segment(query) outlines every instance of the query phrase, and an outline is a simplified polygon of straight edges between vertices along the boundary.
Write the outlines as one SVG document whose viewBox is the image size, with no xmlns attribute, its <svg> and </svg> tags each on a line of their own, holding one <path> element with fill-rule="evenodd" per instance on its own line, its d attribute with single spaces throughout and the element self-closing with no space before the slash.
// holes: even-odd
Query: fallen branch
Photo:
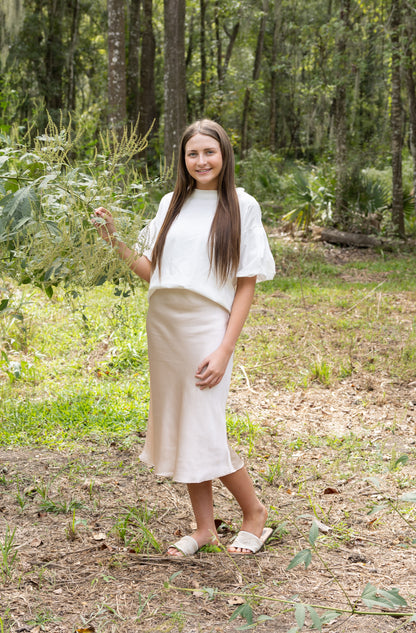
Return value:
<svg viewBox="0 0 416 633">
<path fill-rule="evenodd" d="M 387 244 L 386 240 L 370 235 L 340 231 L 340 230 L 314 226 L 312 228 L 312 236 L 314 241 L 324 241 L 334 244 L 358 247 L 359 248 L 372 248 L 381 247 L 386 248 Z"/>
</svg>

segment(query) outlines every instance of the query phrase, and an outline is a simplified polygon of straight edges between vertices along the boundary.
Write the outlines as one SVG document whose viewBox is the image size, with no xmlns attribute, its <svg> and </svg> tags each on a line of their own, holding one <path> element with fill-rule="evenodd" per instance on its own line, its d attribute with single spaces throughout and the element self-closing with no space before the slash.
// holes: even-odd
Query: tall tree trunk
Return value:
<svg viewBox="0 0 416 633">
<path fill-rule="evenodd" d="M 63 20 L 65 9 L 65 4 L 63 0 L 49 0 L 47 5 L 48 13 L 48 29 L 46 38 L 45 61 L 45 70 L 46 74 L 45 79 L 44 94 L 46 107 L 52 113 L 64 109 L 63 90 L 63 81 L 65 62 L 62 32 L 63 26 Z"/>
<path fill-rule="evenodd" d="M 126 121 L 126 71 L 125 48 L 125 23 L 124 0 L 107 0 L 108 19 L 108 117 L 110 126 L 120 130 Z"/>
<path fill-rule="evenodd" d="M 228 68 L 230 62 L 233 49 L 239 30 L 240 26 L 240 22 L 238 20 L 233 26 L 231 33 L 226 32 L 229 39 L 227 46 L 223 64 L 222 65 L 221 78 L 223 83 L 226 76 Z"/>
<path fill-rule="evenodd" d="M 335 165 L 336 177 L 335 198 L 334 223 L 342 228 L 346 228 L 348 224 L 348 212 L 346 198 L 346 187 L 348 171 L 347 124 L 347 109 L 346 105 L 347 93 L 347 42 L 348 36 L 347 32 L 348 26 L 350 7 L 350 0 L 341 0 L 340 19 L 341 24 L 337 44 L 338 65 L 337 74 L 337 82 L 335 94 L 334 113 L 335 149 Z"/>
<path fill-rule="evenodd" d="M 216 43 L 216 58 L 217 74 L 218 86 L 221 91 L 223 81 L 222 76 L 222 42 L 220 32 L 220 24 L 219 13 L 220 11 L 219 0 L 216 0 L 214 10 L 215 37 Z"/>
<path fill-rule="evenodd" d="M 253 84 L 259 79 L 261 66 L 261 60 L 263 51 L 264 39 L 267 21 L 268 7 L 268 0 L 263 0 L 263 8 L 259 28 L 256 47 L 255 57 L 252 76 L 252 82 Z M 249 118 L 251 103 L 251 96 L 252 86 L 247 86 L 245 91 L 243 107 L 241 131 L 241 155 L 244 156 L 248 148 L 249 144 L 248 136 Z"/>
<path fill-rule="evenodd" d="M 407 10 L 405 19 L 406 21 L 406 34 L 405 57 L 404 61 L 407 90 L 409 101 L 409 139 L 410 147 L 413 163 L 413 190 L 414 212 L 416 219 L 416 96 L 414 55 L 411 47 L 415 37 L 415 27 L 413 17 L 407 4 Z"/>
<path fill-rule="evenodd" d="M 80 0 L 72 0 L 72 16 L 71 27 L 70 44 L 68 54 L 68 81 L 67 102 L 67 106 L 70 111 L 74 111 L 76 106 L 75 77 L 75 53 L 77 44 L 80 12 Z"/>
<path fill-rule="evenodd" d="M 206 0 L 200 0 L 200 70 L 200 90 L 199 107 L 200 115 L 202 117 L 205 109 L 206 93 L 207 70 L 206 61 Z"/>
<path fill-rule="evenodd" d="M 391 143 L 392 159 L 392 221 L 396 231 L 399 236 L 404 237 L 405 232 L 403 206 L 402 167 L 402 114 L 401 91 L 401 62 L 400 39 L 401 13 L 400 0 L 392 0 L 391 7 L 391 34 L 392 56 L 391 83 L 391 127 L 392 139 Z"/>
<path fill-rule="evenodd" d="M 273 23 L 272 48 L 271 55 L 270 95 L 270 113 L 269 136 L 269 144 L 271 152 L 275 152 L 277 147 L 277 112 L 278 108 L 277 97 L 278 93 L 277 89 L 278 81 L 278 75 L 276 67 L 278 55 L 279 43 L 279 37 L 281 25 L 281 0 L 274 0 Z"/>
<path fill-rule="evenodd" d="M 406 74 L 407 88 L 409 100 L 409 112 L 410 134 L 410 147 L 413 163 L 413 190 L 414 212 L 416 219 L 416 91 L 414 74 L 414 64 L 412 59 L 411 64 L 406 70 Z"/>
<path fill-rule="evenodd" d="M 186 123 L 186 94 L 185 71 L 185 0 L 164 0 L 164 124 L 164 152 L 168 167 L 177 161 L 180 138 Z"/>
<path fill-rule="evenodd" d="M 23 25 L 25 13 L 25 8 L 22 2 L 10 1 L 8 2 L 2 2 L 0 8 L 0 73 L 4 67 L 5 67 L 8 55 L 11 47 L 19 33 L 20 30 Z"/>
<path fill-rule="evenodd" d="M 236 41 L 240 26 L 240 22 L 238 20 L 234 25 L 229 33 L 224 23 L 223 30 L 228 38 L 228 42 L 224 56 L 223 53 L 223 44 L 221 36 L 220 7 L 219 1 L 217 0 L 215 4 L 214 13 L 216 52 L 216 64 L 218 87 L 218 113 L 221 117 L 224 101 L 224 84 L 234 45 Z"/>
<path fill-rule="evenodd" d="M 146 134 L 155 121 L 154 132 L 156 128 L 157 118 L 157 111 L 155 89 L 155 59 L 156 45 L 153 27 L 153 4 L 152 0 L 143 0 L 143 31 L 141 53 L 140 82 L 140 122 L 139 129 L 142 134 Z"/>
<path fill-rule="evenodd" d="M 126 71 L 127 111 L 128 120 L 133 124 L 135 124 L 139 115 L 140 102 L 139 89 L 139 58 L 141 30 L 140 19 L 140 14 L 141 0 L 130 0 L 129 7 L 128 44 L 127 67 Z"/>
</svg>

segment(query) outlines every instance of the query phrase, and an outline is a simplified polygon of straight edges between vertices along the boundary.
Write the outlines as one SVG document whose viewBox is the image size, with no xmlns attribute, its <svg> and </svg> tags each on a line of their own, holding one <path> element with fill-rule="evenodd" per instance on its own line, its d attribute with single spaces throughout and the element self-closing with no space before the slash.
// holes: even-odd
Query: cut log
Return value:
<svg viewBox="0 0 416 633">
<path fill-rule="evenodd" d="M 372 248 L 385 246 L 383 240 L 370 235 L 340 231 L 335 229 L 313 226 L 312 229 L 312 236 L 315 241 L 323 241 L 331 243 L 362 248 Z"/>
</svg>

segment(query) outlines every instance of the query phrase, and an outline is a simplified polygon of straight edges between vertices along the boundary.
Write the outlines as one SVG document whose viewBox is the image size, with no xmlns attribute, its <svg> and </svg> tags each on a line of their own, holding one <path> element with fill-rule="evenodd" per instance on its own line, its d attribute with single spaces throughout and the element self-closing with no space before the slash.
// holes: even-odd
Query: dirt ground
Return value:
<svg viewBox="0 0 416 633">
<path fill-rule="evenodd" d="M 173 559 L 163 554 L 167 545 L 193 529 L 192 515 L 184 486 L 154 477 L 138 460 L 141 437 L 130 445 L 98 442 L 86 444 L 82 452 L 54 452 L 40 448 L 31 450 L 13 447 L 0 450 L 0 562 L 4 570 L 6 537 L 14 529 L 15 560 L 10 563 L 10 574 L 0 577 L 0 631 L 39 633 L 138 632 L 233 633 L 248 624 L 246 605 L 252 608 L 253 621 L 263 633 L 284 633 L 297 630 L 293 604 L 313 605 L 322 616 L 321 605 L 348 611 L 322 629 L 342 633 L 384 633 L 416 631 L 416 623 L 409 623 L 410 614 L 416 613 L 416 526 L 414 509 L 406 504 L 392 510 L 398 496 L 415 490 L 416 381 L 399 385 L 382 376 L 352 376 L 330 389 L 317 385 L 297 391 L 274 391 L 263 382 L 236 385 L 230 394 L 229 409 L 236 413 L 247 412 L 261 427 L 250 456 L 247 441 L 235 446 L 245 456 L 259 494 L 269 508 L 269 523 L 276 531 L 264 550 L 256 556 L 231 556 L 224 552 L 201 552 L 189 559 Z M 385 590 L 396 588 L 407 604 L 397 610 L 409 614 L 409 618 L 370 614 L 384 610 L 366 606 L 359 597 L 368 583 Z M 225 489 L 215 483 L 215 511 L 221 523 L 221 541 L 225 546 L 237 531 L 240 519 L 238 509 Z M 131 508 L 146 508 L 144 524 L 162 546 L 160 554 L 151 545 L 142 553 L 137 553 L 137 534 L 144 535 L 139 523 L 126 519 Z M 321 533 L 310 566 L 287 567 L 296 553 L 308 547 L 308 534 L 314 517 L 319 518 Z M 409 457 L 407 463 L 394 463 L 403 453 Z M 237 606 L 243 612 L 230 621 Z M 350 614 L 351 607 L 368 615 Z"/>
<path fill-rule="evenodd" d="M 17 556 L 11 568 L 11 578 L 1 584 L 1 616 L 11 631 L 108 631 L 115 632 L 148 631 L 219 632 L 230 633 L 248 622 L 242 617 L 228 620 L 242 599 L 231 595 L 203 593 L 202 587 L 230 594 L 248 594 L 253 600 L 254 621 L 260 614 L 274 617 L 259 624 L 259 631 L 287 632 L 295 623 L 294 615 L 281 600 L 294 600 L 311 605 L 348 606 L 344 591 L 359 610 L 369 610 L 358 600 L 367 582 L 384 589 L 397 588 L 409 605 L 404 611 L 416 611 L 416 561 L 413 529 L 395 512 L 382 511 L 368 516 L 368 503 L 397 496 L 397 480 L 387 468 L 378 472 L 379 490 L 371 484 L 367 455 L 383 447 L 382 461 L 389 459 L 394 446 L 397 454 L 414 455 L 416 415 L 416 385 L 366 385 L 350 380 L 332 390 L 318 387 L 293 393 L 273 393 L 260 389 L 241 389 L 231 394 L 230 408 L 255 413 L 264 430 L 256 439 L 256 452 L 247 460 L 259 492 L 271 509 L 271 524 L 277 527 L 276 535 L 260 555 L 233 558 L 224 552 L 201 553 L 190 559 L 173 560 L 159 553 L 137 554 L 123 543 L 114 527 L 124 508 L 142 505 L 158 511 L 148 520 L 148 526 L 164 546 L 192 529 L 192 516 L 183 486 L 157 479 L 137 462 L 137 447 L 130 451 L 116 446 L 88 445 L 83 453 L 62 454 L 41 449 L 30 450 L 13 448 L 0 451 L 0 470 L 4 481 L 0 488 L 0 533 L 4 535 L 7 527 L 16 527 Z M 350 478 L 333 480 L 336 447 L 305 445 L 281 457 L 281 472 L 272 483 L 260 476 L 270 455 L 278 453 L 282 440 L 331 434 L 342 438 L 350 433 L 361 439 L 363 465 Z M 416 625 L 388 616 L 341 616 L 323 630 L 367 633 L 415 630 Z M 311 566 L 286 570 L 295 553 L 307 547 L 306 539 L 313 516 L 312 504 L 320 519 L 329 518 L 326 544 L 318 547 L 322 560 L 313 555 Z M 240 517 L 226 490 L 215 485 L 216 515 L 230 526 L 220 538 L 226 545 Z M 71 530 L 73 515 L 47 511 L 41 501 L 47 486 L 49 499 L 78 501 L 75 530 Z M 408 463 L 401 468 L 402 477 L 414 482 L 415 468 Z M 17 498 L 26 499 L 23 509 Z"/>
</svg>

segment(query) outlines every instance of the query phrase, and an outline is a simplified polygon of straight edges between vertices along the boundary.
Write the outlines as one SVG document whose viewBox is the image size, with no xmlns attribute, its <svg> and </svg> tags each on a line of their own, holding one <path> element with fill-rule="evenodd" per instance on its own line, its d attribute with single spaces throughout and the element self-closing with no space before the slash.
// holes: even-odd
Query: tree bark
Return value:
<svg viewBox="0 0 416 633">
<path fill-rule="evenodd" d="M 269 137 L 270 152 L 275 152 L 277 148 L 277 122 L 278 100 L 278 93 L 277 89 L 278 81 L 278 75 L 276 66 L 278 57 L 279 43 L 279 37 L 281 25 L 281 0 L 275 0 L 274 4 L 273 27 L 271 61 L 270 90 L 270 114 Z"/>
<path fill-rule="evenodd" d="M 263 7 L 260 22 L 253 68 L 252 79 L 253 84 L 259 79 L 261 66 L 261 61 L 263 50 L 268 11 L 268 0 L 263 0 Z M 244 98 L 241 129 L 241 155 L 244 156 L 249 146 L 248 134 L 249 116 L 251 104 L 251 93 L 252 89 L 251 85 L 246 87 Z"/>
<path fill-rule="evenodd" d="M 224 101 L 224 85 L 226 76 L 232 53 L 240 27 L 240 22 L 238 21 L 234 24 L 230 33 L 225 25 L 221 25 L 220 16 L 220 2 L 217 0 L 215 4 L 214 17 L 216 49 L 216 67 L 218 87 L 218 108 L 219 114 L 221 117 Z M 221 35 L 221 30 L 223 29 L 228 39 L 225 54 L 223 54 L 223 43 Z"/>
<path fill-rule="evenodd" d="M 415 70 L 414 57 L 411 45 L 414 41 L 415 33 L 415 27 L 413 17 L 410 12 L 407 4 L 406 25 L 405 64 L 405 73 L 407 88 L 407 92 L 409 100 L 409 142 L 413 163 L 413 191 L 414 213 L 416 218 L 416 99 Z"/>
<path fill-rule="evenodd" d="M 110 127 L 120 130 L 126 121 L 126 71 L 125 48 L 125 21 L 124 4 L 123 0 L 107 0 L 108 18 L 108 118 Z"/>
<path fill-rule="evenodd" d="M 206 91 L 207 72 L 206 57 L 206 0 L 200 0 L 200 71 L 200 92 L 199 105 L 200 117 L 202 117 L 205 111 Z"/>
<path fill-rule="evenodd" d="M 141 29 L 140 20 L 140 14 L 141 0 L 130 0 L 129 7 L 128 44 L 128 50 L 126 76 L 127 104 L 127 112 L 128 120 L 133 124 L 135 124 L 139 115 L 140 106 L 139 85 L 139 67 L 140 69 L 139 58 Z"/>
<path fill-rule="evenodd" d="M 63 19 L 65 7 L 63 0 L 49 0 L 47 5 L 48 13 L 48 25 L 46 37 L 45 62 L 45 79 L 44 94 L 46 107 L 52 113 L 64 109 L 63 88 L 63 81 L 65 64 L 62 32 L 63 26 Z"/>
<path fill-rule="evenodd" d="M 391 143 L 392 159 L 392 220 L 396 233 L 403 238 L 405 233 L 403 207 L 402 166 L 402 146 L 403 142 L 402 133 L 402 113 L 401 90 L 401 62 L 400 39 L 399 31 L 401 24 L 401 17 L 400 0 L 392 0 L 391 5 L 391 34 L 392 56 L 391 81 L 391 127 L 392 139 Z"/>
<path fill-rule="evenodd" d="M 156 45 L 153 27 L 153 4 L 152 0 L 143 0 L 143 31 L 141 51 L 140 82 L 140 122 L 139 129 L 141 134 L 146 134 L 154 123 L 153 131 L 157 130 L 157 111 L 155 89 L 155 61 Z"/>
<path fill-rule="evenodd" d="M 4 69 L 11 47 L 18 35 L 24 21 L 25 9 L 23 2 L 18 2 L 9 0 L 9 2 L 4 2 L 0 8 L 0 73 Z"/>
<path fill-rule="evenodd" d="M 76 106 L 75 73 L 75 53 L 77 44 L 80 12 L 80 0 L 72 0 L 72 16 L 71 27 L 70 44 L 68 54 L 68 81 L 67 102 L 67 106 L 70 111 L 74 111 Z"/>
<path fill-rule="evenodd" d="M 164 0 L 164 110 L 164 154 L 168 166 L 173 166 L 177 160 L 180 138 L 186 123 L 186 94 L 185 71 L 185 0 Z"/>
<path fill-rule="evenodd" d="M 348 221 L 347 214 L 346 187 L 348 169 L 347 128 L 347 109 L 346 105 L 347 91 L 347 32 L 350 8 L 350 0 L 341 0 L 340 18 L 341 30 L 337 42 L 338 66 L 338 75 L 335 95 L 334 114 L 335 146 L 335 164 L 336 178 L 334 220 L 335 224 L 342 227 L 346 226 Z"/>
</svg>

